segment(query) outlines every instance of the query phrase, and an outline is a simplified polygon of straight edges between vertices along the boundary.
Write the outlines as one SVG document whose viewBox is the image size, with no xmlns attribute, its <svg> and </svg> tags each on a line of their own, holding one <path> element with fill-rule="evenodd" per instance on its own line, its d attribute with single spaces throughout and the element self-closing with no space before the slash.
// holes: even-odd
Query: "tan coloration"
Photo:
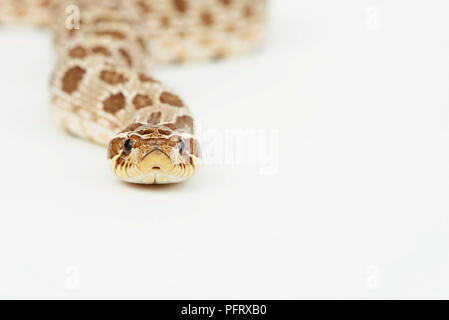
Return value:
<svg viewBox="0 0 449 320">
<path fill-rule="evenodd" d="M 119 31 L 107 30 L 109 31 L 97 31 L 96 34 L 100 36 L 108 36 L 117 39 L 122 40 L 126 38 L 126 35 Z"/>
<path fill-rule="evenodd" d="M 143 82 L 147 82 L 158 83 L 158 81 L 144 74 L 139 74 L 139 80 Z"/>
<path fill-rule="evenodd" d="M 147 121 L 150 124 L 155 124 L 153 125 L 159 124 L 162 116 L 162 113 L 160 112 L 153 112 L 148 116 Z"/>
<path fill-rule="evenodd" d="M 213 17 L 211 13 L 207 11 L 206 11 L 201 14 L 201 18 L 203 25 L 208 27 L 212 25 L 213 25 L 214 21 Z"/>
<path fill-rule="evenodd" d="M 254 13 L 253 14 L 253 10 L 251 6 L 249 5 L 245 7 L 244 12 L 244 17 L 248 19 L 252 17 Z"/>
<path fill-rule="evenodd" d="M 120 150 L 123 148 L 123 144 L 125 139 L 121 138 L 115 138 L 113 139 L 112 139 L 108 147 L 108 158 L 110 159 L 119 154 Z"/>
<path fill-rule="evenodd" d="M 194 123 L 191 113 L 180 97 L 163 84 L 146 74 L 146 62 L 166 62 L 216 59 L 247 52 L 258 46 L 263 37 L 266 7 L 265 0 L 70 0 L 0 0 L 0 22 L 5 23 L 31 24 L 51 28 L 53 32 L 56 61 L 51 81 L 51 110 L 59 125 L 72 134 L 108 146 L 108 156 L 111 169 L 116 176 L 130 182 L 139 183 L 168 183 L 182 181 L 190 177 L 197 171 L 200 161 L 199 146 L 194 134 Z M 66 7 L 69 3 L 80 7 L 82 20 L 80 30 L 69 30 L 63 27 L 67 19 Z M 132 140 L 132 148 L 124 147 L 127 139 Z"/>
<path fill-rule="evenodd" d="M 145 15 L 149 14 L 151 11 L 151 6 L 147 3 L 144 1 L 137 1 L 137 4 L 142 13 Z"/>
<path fill-rule="evenodd" d="M 173 2 L 175 9 L 179 12 L 183 13 L 187 11 L 188 7 L 187 1 L 185 0 L 173 0 Z"/>
<path fill-rule="evenodd" d="M 141 37 L 140 36 L 137 40 L 138 43 L 143 51 L 146 52 L 148 51 L 147 44 L 145 40 Z"/>
<path fill-rule="evenodd" d="M 160 101 L 163 103 L 168 104 L 175 107 L 183 107 L 183 103 L 181 99 L 178 96 L 166 91 L 160 95 Z"/>
<path fill-rule="evenodd" d="M 231 4 L 232 0 L 219 0 L 220 3 L 226 6 L 229 6 Z"/>
<path fill-rule="evenodd" d="M 138 94 L 133 98 L 132 104 L 133 102 L 133 104 L 137 110 L 145 107 L 152 106 L 153 104 L 153 102 L 151 98 L 146 95 Z"/>
<path fill-rule="evenodd" d="M 87 56 L 88 52 L 87 51 L 84 47 L 80 46 L 77 46 L 73 48 L 69 51 L 69 56 L 73 58 L 79 58 L 81 59 Z"/>
<path fill-rule="evenodd" d="M 111 54 L 111 52 L 106 48 L 101 46 L 97 46 L 93 48 L 92 47 L 92 52 L 96 54 L 101 54 L 105 56 L 110 56 Z"/>
<path fill-rule="evenodd" d="M 170 27 L 170 18 L 166 16 L 161 16 L 160 19 L 160 23 L 161 27 L 162 27 L 166 29 Z"/>
<path fill-rule="evenodd" d="M 142 127 L 144 125 L 141 123 L 133 123 L 129 125 L 122 131 L 119 133 L 123 133 L 133 131 L 137 129 L 138 128 Z"/>
<path fill-rule="evenodd" d="M 176 122 L 175 124 L 176 128 L 189 132 L 193 133 L 194 129 L 194 122 L 192 117 L 188 115 L 184 115 L 176 118 Z"/>
<path fill-rule="evenodd" d="M 67 93 L 70 94 L 77 90 L 80 82 L 83 78 L 86 72 L 85 70 L 78 66 L 76 66 L 71 68 L 67 71 L 62 79 L 62 90 Z"/>
<path fill-rule="evenodd" d="M 128 81 L 128 80 L 123 74 L 113 71 L 107 70 L 103 70 L 102 72 L 101 70 L 100 76 L 99 76 L 101 80 L 111 85 L 114 85 Z"/>
<path fill-rule="evenodd" d="M 215 57 L 214 55 L 214 60 L 221 60 L 225 58 L 226 58 L 227 54 L 227 49 L 226 47 L 223 47 L 219 48 L 216 52 Z"/>
<path fill-rule="evenodd" d="M 114 94 L 110 96 L 105 100 L 103 102 L 103 109 L 108 112 L 114 114 L 125 107 L 126 103 L 126 100 L 124 95 L 120 92 L 121 93 Z"/>
<path fill-rule="evenodd" d="M 128 66 L 132 67 L 133 63 L 132 62 L 131 56 L 129 55 L 128 51 L 124 50 L 126 49 L 120 48 L 119 51 L 121 55 L 125 60 L 127 62 Z"/>
</svg>

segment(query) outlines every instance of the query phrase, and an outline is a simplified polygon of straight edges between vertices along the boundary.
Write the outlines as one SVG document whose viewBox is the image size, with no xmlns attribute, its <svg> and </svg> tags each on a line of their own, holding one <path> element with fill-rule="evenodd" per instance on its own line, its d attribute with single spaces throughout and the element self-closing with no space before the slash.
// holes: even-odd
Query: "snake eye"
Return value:
<svg viewBox="0 0 449 320">
<path fill-rule="evenodd" d="M 124 144 L 124 148 L 125 150 L 126 151 L 128 152 L 132 150 L 132 144 L 131 139 L 127 139 Z"/>
<path fill-rule="evenodd" d="M 183 139 L 181 139 L 178 144 L 178 147 L 180 154 L 183 154 L 185 150 L 185 143 Z"/>
</svg>

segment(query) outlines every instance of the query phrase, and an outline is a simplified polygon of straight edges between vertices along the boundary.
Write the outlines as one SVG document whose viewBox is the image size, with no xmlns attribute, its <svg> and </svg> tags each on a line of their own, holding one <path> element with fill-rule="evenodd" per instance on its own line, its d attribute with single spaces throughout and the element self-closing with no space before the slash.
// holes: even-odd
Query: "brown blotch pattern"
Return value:
<svg viewBox="0 0 449 320">
<path fill-rule="evenodd" d="M 97 47 L 92 48 L 92 52 L 96 54 L 101 54 L 106 56 L 110 56 L 111 54 L 111 52 L 106 48 L 101 46 L 97 46 Z"/>
<path fill-rule="evenodd" d="M 137 40 L 138 43 L 142 50 L 145 52 L 147 51 L 147 44 L 145 40 L 141 37 L 140 36 Z"/>
<path fill-rule="evenodd" d="M 66 72 L 62 79 L 62 90 L 67 93 L 70 94 L 77 90 L 79 85 L 79 84 L 83 78 L 86 72 L 87 71 L 78 66 L 75 66 L 66 71 Z"/>
<path fill-rule="evenodd" d="M 51 0 L 42 0 L 39 5 L 42 7 L 46 7 L 50 6 L 51 2 Z"/>
<path fill-rule="evenodd" d="M 149 96 L 140 94 L 137 94 L 133 99 L 133 101 L 132 102 L 136 109 L 140 109 L 146 107 L 151 106 L 153 105 L 153 101 Z"/>
<path fill-rule="evenodd" d="M 151 12 L 151 8 L 149 4 L 144 1 L 139 1 L 138 0 L 137 5 L 143 14 L 147 14 Z"/>
<path fill-rule="evenodd" d="M 207 11 L 206 11 L 201 14 L 201 20 L 203 25 L 205 26 L 209 26 L 213 25 L 214 21 L 213 17 L 211 13 Z"/>
<path fill-rule="evenodd" d="M 124 95 L 121 92 L 114 95 L 110 95 L 107 99 L 103 101 L 103 109 L 107 112 L 114 114 L 125 107 L 126 103 L 126 100 Z"/>
<path fill-rule="evenodd" d="M 170 24 L 170 19 L 166 16 L 162 16 L 160 19 L 160 25 L 165 28 L 169 28 L 171 23 Z"/>
<path fill-rule="evenodd" d="M 148 123 L 153 124 L 159 124 L 162 115 L 161 112 L 155 112 L 151 113 L 147 120 Z"/>
<path fill-rule="evenodd" d="M 232 0 L 219 0 L 220 3 L 226 6 L 229 6 L 231 4 Z"/>
<path fill-rule="evenodd" d="M 122 40 L 126 38 L 126 35 L 119 31 L 98 31 L 94 34 L 96 34 L 100 36 L 108 36 L 112 37 L 116 39 Z"/>
<path fill-rule="evenodd" d="M 231 33 L 235 31 L 235 27 L 231 25 L 227 27 L 226 27 L 225 31 L 228 33 Z"/>
<path fill-rule="evenodd" d="M 84 47 L 80 46 L 77 46 L 69 50 L 69 56 L 73 58 L 81 58 L 81 59 L 87 56 L 88 52 L 87 51 Z"/>
<path fill-rule="evenodd" d="M 139 80 L 143 82 L 147 82 L 158 83 L 158 81 L 150 77 L 145 74 L 141 73 L 140 75 L 139 73 Z"/>
<path fill-rule="evenodd" d="M 176 10 L 179 12 L 183 13 L 187 11 L 188 7 L 187 1 L 185 0 L 173 0 L 173 4 Z"/>
<path fill-rule="evenodd" d="M 214 56 L 213 57 L 214 60 L 220 60 L 224 59 L 227 55 L 228 52 L 226 48 L 225 47 L 221 47 L 223 48 L 220 48 L 216 51 Z"/>
<path fill-rule="evenodd" d="M 178 129 L 183 129 L 189 132 L 193 132 L 193 130 L 194 122 L 192 117 L 187 115 L 182 115 L 184 116 L 178 116 L 175 124 Z"/>
<path fill-rule="evenodd" d="M 158 130 L 159 134 L 168 136 L 172 134 L 172 131 L 170 130 L 165 129 L 161 128 L 156 129 Z"/>
<path fill-rule="evenodd" d="M 126 82 L 128 79 L 123 75 L 115 71 L 103 70 L 100 74 L 100 79 L 105 82 L 112 85 L 116 85 L 117 84 Z"/>
<path fill-rule="evenodd" d="M 164 91 L 160 96 L 160 101 L 165 104 L 168 104 L 175 107 L 183 107 L 183 102 L 178 96 L 171 93 Z"/>
<path fill-rule="evenodd" d="M 153 132 L 157 129 L 149 128 L 145 128 L 147 129 L 144 129 L 137 131 L 138 134 L 143 135 L 150 134 L 155 133 Z"/>
<path fill-rule="evenodd" d="M 129 125 L 119 133 L 124 133 L 126 132 L 133 131 L 142 126 L 144 125 L 141 123 L 134 123 Z"/>
<path fill-rule="evenodd" d="M 122 56 L 130 67 L 132 66 L 132 61 L 131 57 L 127 51 L 125 49 L 121 48 L 120 47 L 119 51 Z"/>
<path fill-rule="evenodd" d="M 246 6 L 243 13 L 245 18 L 251 18 L 253 15 L 254 14 L 253 9 L 251 6 Z"/>
</svg>

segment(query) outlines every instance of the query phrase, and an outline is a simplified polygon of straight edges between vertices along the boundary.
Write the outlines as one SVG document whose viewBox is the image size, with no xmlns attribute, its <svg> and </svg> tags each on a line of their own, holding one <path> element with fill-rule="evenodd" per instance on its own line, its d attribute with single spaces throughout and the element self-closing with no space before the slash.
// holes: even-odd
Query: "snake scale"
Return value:
<svg viewBox="0 0 449 320">
<path fill-rule="evenodd" d="M 182 62 L 196 60 L 220 59 L 245 52 L 257 46 L 263 37 L 266 17 L 266 0 L 75 0 L 71 1 L 41 0 L 0 0 L 0 24 L 29 24 L 50 29 L 53 34 L 56 60 L 50 83 L 51 97 L 51 113 L 61 128 L 74 135 L 107 146 L 109 166 L 114 175 L 128 182 L 146 184 L 160 184 L 180 182 L 189 178 L 197 171 L 201 161 L 199 144 L 194 131 L 194 120 L 190 111 L 181 98 L 168 87 L 148 74 L 148 63 Z"/>
</svg>

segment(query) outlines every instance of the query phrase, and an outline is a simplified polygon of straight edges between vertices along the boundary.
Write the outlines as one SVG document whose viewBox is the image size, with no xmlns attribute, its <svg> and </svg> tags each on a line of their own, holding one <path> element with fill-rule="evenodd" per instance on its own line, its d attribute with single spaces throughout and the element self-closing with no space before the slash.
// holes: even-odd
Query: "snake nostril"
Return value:
<svg viewBox="0 0 449 320">
<path fill-rule="evenodd" d="M 160 167 L 156 166 L 155 166 L 151 169 L 154 170 L 160 170 Z"/>
</svg>

